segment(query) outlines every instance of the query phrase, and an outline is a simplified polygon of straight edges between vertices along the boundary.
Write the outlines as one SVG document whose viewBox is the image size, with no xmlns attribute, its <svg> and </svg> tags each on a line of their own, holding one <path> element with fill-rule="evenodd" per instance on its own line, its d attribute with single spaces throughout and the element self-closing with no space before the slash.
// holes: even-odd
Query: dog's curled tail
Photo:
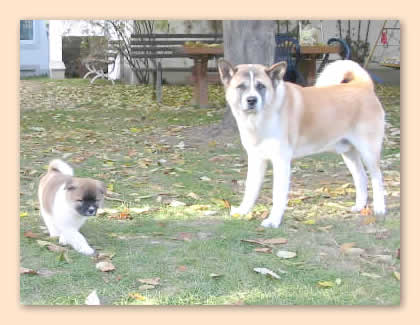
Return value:
<svg viewBox="0 0 420 325">
<path fill-rule="evenodd" d="M 315 86 L 319 87 L 335 85 L 342 83 L 357 82 L 362 82 L 368 84 L 373 89 L 374 85 L 370 76 L 366 70 L 362 68 L 359 64 L 351 60 L 338 60 L 326 66 L 319 76 L 316 82 Z"/>
<path fill-rule="evenodd" d="M 53 159 L 49 164 L 48 168 L 48 172 L 53 171 L 59 172 L 66 175 L 73 176 L 73 168 L 69 165 L 63 161 L 59 159 Z"/>
</svg>

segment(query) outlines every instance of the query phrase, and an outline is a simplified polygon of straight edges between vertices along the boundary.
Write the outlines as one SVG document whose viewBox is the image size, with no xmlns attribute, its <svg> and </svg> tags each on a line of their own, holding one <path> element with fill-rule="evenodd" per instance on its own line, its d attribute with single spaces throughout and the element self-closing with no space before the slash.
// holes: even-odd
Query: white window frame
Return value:
<svg viewBox="0 0 420 325">
<path fill-rule="evenodd" d="M 37 30 L 35 22 L 35 20 L 31 20 L 32 22 L 33 35 L 33 39 L 31 40 L 20 40 L 20 43 L 23 44 L 28 44 L 28 45 L 36 43 L 37 39 Z"/>
</svg>

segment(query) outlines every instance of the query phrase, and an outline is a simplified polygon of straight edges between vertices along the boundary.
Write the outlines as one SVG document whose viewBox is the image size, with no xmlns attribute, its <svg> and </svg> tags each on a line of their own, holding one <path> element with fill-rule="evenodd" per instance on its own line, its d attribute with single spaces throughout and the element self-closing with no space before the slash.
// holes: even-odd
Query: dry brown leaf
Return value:
<svg viewBox="0 0 420 325">
<path fill-rule="evenodd" d="M 36 234 L 29 230 L 29 231 L 24 232 L 24 236 L 28 238 L 38 238 L 39 236 L 40 235 Z"/>
<path fill-rule="evenodd" d="M 271 253 L 272 251 L 272 249 L 268 247 L 263 247 L 261 248 L 255 248 L 254 250 L 255 252 L 264 253 Z"/>
<path fill-rule="evenodd" d="M 107 272 L 115 270 L 115 266 L 109 261 L 101 261 L 96 264 L 96 268 L 101 271 L 103 272 Z"/>
<path fill-rule="evenodd" d="M 139 286 L 138 290 L 140 291 L 151 290 L 149 289 L 154 289 L 155 287 L 156 286 L 152 285 L 144 284 L 146 285 Z"/>
<path fill-rule="evenodd" d="M 284 244 L 288 242 L 288 240 L 284 238 L 273 238 L 271 239 L 266 239 L 262 240 L 263 244 L 270 245 Z"/>
<path fill-rule="evenodd" d="M 177 267 L 176 270 L 182 272 L 188 271 L 186 270 L 188 269 L 187 266 L 183 265 L 181 265 Z"/>
<path fill-rule="evenodd" d="M 354 242 L 350 242 L 352 243 L 345 243 L 340 246 L 340 251 L 344 253 L 349 249 L 355 246 L 356 243 Z"/>
<path fill-rule="evenodd" d="M 23 267 L 20 267 L 20 274 L 27 274 L 38 275 L 38 272 L 32 269 L 27 268 Z"/>
<path fill-rule="evenodd" d="M 396 278 L 399 282 L 400 280 L 400 272 L 394 271 L 393 274 L 394 278 Z"/>
</svg>

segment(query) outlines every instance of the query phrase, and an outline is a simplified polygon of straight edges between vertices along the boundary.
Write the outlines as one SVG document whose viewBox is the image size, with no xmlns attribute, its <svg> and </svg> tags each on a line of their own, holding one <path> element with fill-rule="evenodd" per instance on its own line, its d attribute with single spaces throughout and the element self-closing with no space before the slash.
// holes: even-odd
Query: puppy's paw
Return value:
<svg viewBox="0 0 420 325">
<path fill-rule="evenodd" d="M 235 207 L 233 206 L 231 207 L 230 216 L 239 215 L 245 215 L 249 213 L 249 210 L 241 208 L 242 207 Z"/>
<path fill-rule="evenodd" d="M 88 246 L 87 247 L 83 247 L 78 249 L 75 249 L 80 253 L 88 256 L 92 256 L 95 255 L 95 250 L 92 248 Z"/>
<path fill-rule="evenodd" d="M 261 226 L 268 228 L 278 228 L 281 222 L 281 219 L 276 218 L 272 218 L 270 217 L 262 221 Z"/>
<path fill-rule="evenodd" d="M 59 240 L 59 244 L 64 246 L 68 244 L 68 242 L 64 236 L 62 235 L 60 235 Z"/>
</svg>

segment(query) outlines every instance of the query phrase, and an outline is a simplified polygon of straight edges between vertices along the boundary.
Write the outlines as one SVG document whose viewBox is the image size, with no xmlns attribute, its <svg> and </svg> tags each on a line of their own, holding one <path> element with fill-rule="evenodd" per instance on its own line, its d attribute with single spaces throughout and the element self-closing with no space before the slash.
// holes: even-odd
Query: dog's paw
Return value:
<svg viewBox="0 0 420 325">
<path fill-rule="evenodd" d="M 92 248 L 88 246 L 89 247 L 84 247 L 77 249 L 78 252 L 85 255 L 89 256 L 93 256 L 95 254 L 95 250 Z"/>
<path fill-rule="evenodd" d="M 62 234 L 59 238 L 59 244 L 64 246 L 68 244 L 67 240 L 66 239 Z"/>
<path fill-rule="evenodd" d="M 379 205 L 381 206 L 374 206 L 374 214 L 378 216 L 382 216 L 386 214 L 386 209 L 384 205 Z"/>
<path fill-rule="evenodd" d="M 279 221 L 279 219 L 271 218 L 270 217 L 262 221 L 261 226 L 268 228 L 278 228 L 281 222 L 281 218 Z"/>
<path fill-rule="evenodd" d="M 351 207 L 351 212 L 359 212 L 363 210 L 365 206 L 361 206 L 355 205 Z"/>
<path fill-rule="evenodd" d="M 246 215 L 249 211 L 244 209 L 240 207 L 232 207 L 234 206 L 231 207 L 230 216 L 239 215 Z"/>
</svg>

